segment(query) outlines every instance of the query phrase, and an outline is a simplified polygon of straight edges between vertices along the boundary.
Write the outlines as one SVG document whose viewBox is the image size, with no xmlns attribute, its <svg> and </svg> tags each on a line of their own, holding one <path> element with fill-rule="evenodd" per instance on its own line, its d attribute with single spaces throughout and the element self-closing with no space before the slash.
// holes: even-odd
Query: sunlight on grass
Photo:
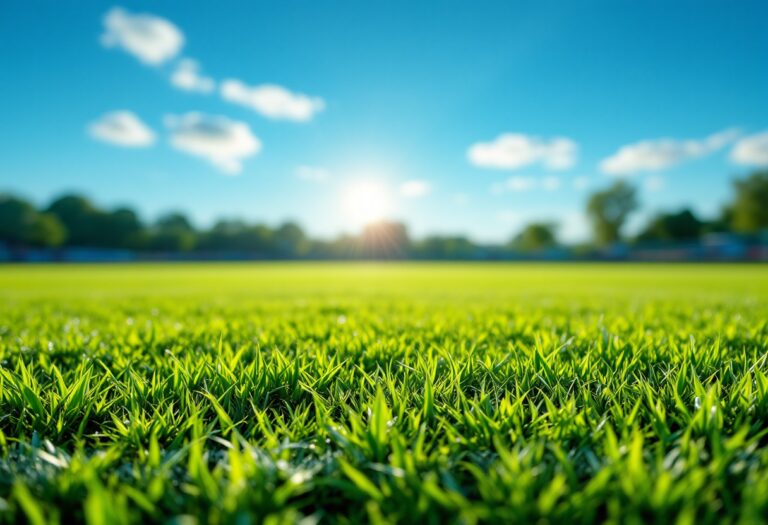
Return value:
<svg viewBox="0 0 768 525">
<path fill-rule="evenodd" d="M 765 268 L 754 266 L 363 265 L 213 265 L 4 267 L 0 273 L 4 300 L 0 308 L 0 502 L 9 521 L 66 522 L 85 519 L 91 522 L 163 521 L 174 516 L 199 516 L 200 524 L 248 520 L 293 523 L 307 517 L 325 522 L 587 522 L 608 518 L 621 521 L 759 520 L 768 508 L 768 456 L 764 423 L 768 417 L 768 312 Z"/>
</svg>

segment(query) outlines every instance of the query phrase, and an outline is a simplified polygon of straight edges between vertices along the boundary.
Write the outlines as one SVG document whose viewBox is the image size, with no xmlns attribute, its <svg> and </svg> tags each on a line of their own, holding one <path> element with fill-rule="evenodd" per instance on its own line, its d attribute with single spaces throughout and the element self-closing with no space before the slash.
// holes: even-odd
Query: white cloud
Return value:
<svg viewBox="0 0 768 525">
<path fill-rule="evenodd" d="M 329 179 L 330 175 L 326 168 L 302 165 L 296 168 L 296 175 L 299 179 L 311 182 L 321 183 L 325 182 Z"/>
<path fill-rule="evenodd" d="M 431 191 L 431 185 L 427 181 L 421 180 L 408 180 L 400 186 L 400 193 L 407 198 L 414 198 L 421 197 L 427 194 Z"/>
<path fill-rule="evenodd" d="M 215 88 L 215 82 L 212 78 L 200 74 L 200 67 L 196 60 L 189 59 L 180 60 L 171 76 L 171 83 L 176 87 L 183 90 L 204 93 L 211 93 Z"/>
<path fill-rule="evenodd" d="M 476 166 L 484 168 L 511 170 L 531 165 L 539 162 L 549 169 L 559 170 L 571 168 L 576 162 L 577 144 L 568 138 L 556 137 L 547 141 L 538 137 L 514 133 L 504 133 L 491 142 L 473 144 L 468 150 L 467 155 L 470 162 Z"/>
<path fill-rule="evenodd" d="M 590 182 L 588 176 L 577 176 L 572 180 L 572 184 L 573 188 L 577 190 L 581 190 L 585 189 L 589 186 Z"/>
<path fill-rule="evenodd" d="M 88 131 L 91 137 L 101 141 L 124 147 L 144 147 L 152 145 L 155 140 L 155 133 L 137 116 L 128 110 L 120 110 L 107 113 L 88 126 Z"/>
<path fill-rule="evenodd" d="M 547 176 L 540 179 L 529 176 L 512 176 L 504 181 L 496 183 L 491 186 L 491 192 L 494 194 L 501 194 L 507 192 L 523 192 L 535 189 L 540 188 L 546 191 L 555 191 L 561 188 L 562 182 L 560 178 L 556 176 Z"/>
<path fill-rule="evenodd" d="M 261 141 L 251 131 L 250 127 L 246 123 L 232 120 L 225 117 L 206 115 L 199 113 L 193 112 L 182 115 L 166 117 L 166 125 L 170 130 L 170 140 L 173 147 L 188 154 L 204 158 L 227 174 L 238 174 L 242 169 L 242 163 L 245 159 L 258 153 L 262 147 Z"/>
<path fill-rule="evenodd" d="M 644 171 L 659 171 L 676 165 L 686 160 L 701 157 L 719 150 L 735 140 L 739 136 L 739 131 L 735 129 L 728 129 L 709 136 L 701 140 L 679 140 L 668 138 L 641 141 L 621 147 L 617 152 L 600 163 L 601 170 L 605 173 L 613 175 L 630 175 Z"/>
<path fill-rule="evenodd" d="M 560 188 L 561 184 L 560 178 L 555 176 L 547 176 L 542 179 L 542 186 L 545 190 L 550 191 L 555 191 Z"/>
<path fill-rule="evenodd" d="M 653 192 L 658 191 L 664 188 L 666 184 L 665 180 L 662 176 L 658 175 L 650 175 L 644 182 L 645 188 L 649 191 Z"/>
<path fill-rule="evenodd" d="M 318 97 L 313 97 L 299 93 L 294 93 L 281 86 L 269 84 L 264 84 L 256 86 L 249 86 L 236 79 L 227 79 L 222 82 L 220 90 L 222 98 L 227 101 L 245 106 L 268 118 L 290 120 L 302 122 L 311 120 L 314 115 L 325 108 L 325 103 L 323 99 Z"/>
<path fill-rule="evenodd" d="M 536 182 L 534 178 L 530 177 L 517 176 L 513 176 L 506 180 L 504 184 L 505 188 L 510 191 L 517 192 L 526 191 L 531 189 L 535 186 Z"/>
<path fill-rule="evenodd" d="M 101 37 L 102 44 L 107 47 L 118 47 L 133 55 L 145 64 L 158 65 L 166 62 L 178 54 L 184 43 L 184 35 L 173 23 L 165 19 L 154 15 L 142 13 L 133 14 L 122 8 L 114 7 L 105 16 L 103 20 L 105 31 Z"/>
<path fill-rule="evenodd" d="M 743 138 L 736 143 L 730 154 L 730 158 L 734 163 L 751 166 L 768 166 L 768 130 L 760 133 L 751 135 Z"/>
</svg>

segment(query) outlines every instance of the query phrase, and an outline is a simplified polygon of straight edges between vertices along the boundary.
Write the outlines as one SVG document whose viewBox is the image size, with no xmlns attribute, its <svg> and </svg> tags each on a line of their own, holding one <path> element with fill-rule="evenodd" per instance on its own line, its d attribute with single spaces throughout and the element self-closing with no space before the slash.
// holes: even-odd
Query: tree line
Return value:
<svg viewBox="0 0 768 525">
<path fill-rule="evenodd" d="M 592 228 L 592 245 L 598 247 L 608 246 L 621 242 L 637 245 L 647 243 L 657 245 L 695 242 L 708 233 L 729 232 L 750 236 L 768 229 L 768 171 L 759 171 L 733 181 L 733 199 L 725 205 L 716 217 L 709 219 L 700 218 L 688 208 L 654 214 L 634 236 L 623 234 L 629 219 L 640 207 L 637 188 L 623 180 L 617 181 L 610 186 L 591 194 L 586 203 L 586 213 Z M 512 246 L 522 250 L 539 250 L 557 245 L 556 223 L 532 223 L 523 228 L 512 240 Z"/>
<path fill-rule="evenodd" d="M 179 253 L 195 251 L 212 253 L 239 252 L 267 258 L 404 258 L 427 259 L 473 259 L 483 250 L 491 250 L 500 255 L 505 251 L 537 252 L 558 247 L 557 223 L 538 222 L 526 225 L 503 246 L 482 247 L 463 236 L 431 236 L 418 240 L 409 238 L 406 226 L 400 223 L 384 221 L 367 225 L 359 235 L 343 235 L 331 241 L 312 240 L 296 222 L 287 221 L 275 227 L 238 220 L 220 220 L 208 229 L 196 229 L 190 220 L 180 212 L 167 213 L 154 222 L 146 223 L 130 208 L 102 209 L 82 195 L 64 195 L 39 210 L 31 203 L 17 196 L 2 194 L 0 198 L 0 241 L 10 248 L 53 248 L 64 247 L 118 249 L 152 252 Z M 625 181 L 618 181 L 606 188 L 595 192 L 587 199 L 586 212 L 592 227 L 592 246 L 605 247 L 619 242 L 638 243 L 676 243 L 691 242 L 710 232 L 732 232 L 754 234 L 768 228 L 768 171 L 761 171 L 733 181 L 734 197 L 716 218 L 709 220 L 700 219 L 689 209 L 660 213 L 652 217 L 638 233 L 630 238 L 624 235 L 625 223 L 640 207 L 636 188 Z"/>
</svg>

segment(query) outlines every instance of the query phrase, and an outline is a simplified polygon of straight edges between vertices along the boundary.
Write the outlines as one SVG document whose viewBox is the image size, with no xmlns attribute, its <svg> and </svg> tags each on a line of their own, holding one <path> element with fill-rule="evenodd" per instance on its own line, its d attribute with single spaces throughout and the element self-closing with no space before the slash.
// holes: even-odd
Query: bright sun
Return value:
<svg viewBox="0 0 768 525">
<path fill-rule="evenodd" d="M 360 227 L 375 221 L 384 219 L 391 210 L 391 196 L 385 184 L 374 180 L 359 180 L 351 183 L 343 193 L 343 210 L 351 226 Z"/>
</svg>

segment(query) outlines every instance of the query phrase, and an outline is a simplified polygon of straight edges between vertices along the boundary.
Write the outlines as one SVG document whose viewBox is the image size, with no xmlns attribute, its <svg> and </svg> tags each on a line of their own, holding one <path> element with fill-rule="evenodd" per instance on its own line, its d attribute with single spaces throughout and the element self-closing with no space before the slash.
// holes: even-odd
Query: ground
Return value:
<svg viewBox="0 0 768 525">
<path fill-rule="evenodd" d="M 0 266 L 0 522 L 121 523 L 152 522 L 201 523 L 519 522 L 564 523 L 603 521 L 702 523 L 763 521 L 768 512 L 768 267 L 755 265 L 290 264 L 216 264 Z"/>
</svg>

